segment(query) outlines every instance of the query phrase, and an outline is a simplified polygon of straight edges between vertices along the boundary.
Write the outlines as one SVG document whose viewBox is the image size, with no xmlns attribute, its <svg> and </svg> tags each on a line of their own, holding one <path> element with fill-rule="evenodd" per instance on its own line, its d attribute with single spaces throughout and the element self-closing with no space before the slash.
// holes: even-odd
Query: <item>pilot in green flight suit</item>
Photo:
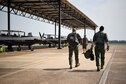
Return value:
<svg viewBox="0 0 126 84">
<path fill-rule="evenodd" d="M 72 56 L 74 51 L 75 57 L 75 67 L 78 67 L 80 65 L 79 61 L 78 52 L 79 54 L 78 45 L 80 43 L 82 43 L 82 40 L 79 34 L 77 32 L 76 34 L 76 29 L 74 29 L 73 28 L 72 33 L 70 33 L 67 37 L 68 46 L 69 50 L 69 61 L 70 69 L 72 69 Z"/>
<path fill-rule="evenodd" d="M 97 71 L 100 71 L 100 67 L 102 70 L 105 62 L 105 42 L 107 45 L 107 50 L 109 50 L 109 46 L 107 34 L 102 31 L 104 31 L 104 27 L 102 25 L 99 30 L 99 32 L 95 33 L 95 35 L 93 37 L 93 41 L 92 48 L 94 43 L 95 45 L 95 51 L 96 61 Z"/>
</svg>

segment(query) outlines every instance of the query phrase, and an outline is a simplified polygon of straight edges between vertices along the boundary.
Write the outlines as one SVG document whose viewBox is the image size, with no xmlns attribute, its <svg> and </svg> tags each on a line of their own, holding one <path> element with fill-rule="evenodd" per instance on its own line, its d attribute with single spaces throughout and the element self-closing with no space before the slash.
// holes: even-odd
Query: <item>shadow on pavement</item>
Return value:
<svg viewBox="0 0 126 84">
<path fill-rule="evenodd" d="M 70 68 L 46 68 L 48 69 L 44 69 L 42 70 L 53 71 L 64 70 L 68 70 Z"/>
<path fill-rule="evenodd" d="M 68 72 L 97 72 L 96 68 L 95 70 L 74 70 Z"/>
</svg>

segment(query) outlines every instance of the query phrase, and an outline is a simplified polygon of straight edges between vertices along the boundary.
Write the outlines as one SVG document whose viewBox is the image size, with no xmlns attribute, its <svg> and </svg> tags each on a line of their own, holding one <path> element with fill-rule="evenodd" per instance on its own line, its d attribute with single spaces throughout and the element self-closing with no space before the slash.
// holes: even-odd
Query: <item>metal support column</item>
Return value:
<svg viewBox="0 0 126 84">
<path fill-rule="evenodd" d="M 86 36 L 86 18 L 84 18 L 84 36 Z"/>
<path fill-rule="evenodd" d="M 96 27 L 94 25 L 94 35 L 96 32 Z"/>
<path fill-rule="evenodd" d="M 8 14 L 7 12 L 8 16 L 8 36 L 10 36 L 10 6 L 11 0 L 8 0 L 8 8 L 7 6 Z"/>
<path fill-rule="evenodd" d="M 61 0 L 58 0 L 59 8 L 58 9 L 58 13 L 59 19 L 58 17 L 59 22 L 59 26 L 58 39 L 58 49 L 61 49 Z"/>
<path fill-rule="evenodd" d="M 8 0 L 7 3 L 7 7 L 8 5 L 7 10 L 8 22 L 8 36 L 10 36 L 10 10 L 11 4 L 11 0 Z M 10 43 L 7 48 L 9 52 L 10 51 L 13 51 L 12 45 Z"/>
<path fill-rule="evenodd" d="M 56 19 L 55 22 L 55 40 L 56 38 L 56 30 L 57 32 L 56 27 Z"/>
</svg>

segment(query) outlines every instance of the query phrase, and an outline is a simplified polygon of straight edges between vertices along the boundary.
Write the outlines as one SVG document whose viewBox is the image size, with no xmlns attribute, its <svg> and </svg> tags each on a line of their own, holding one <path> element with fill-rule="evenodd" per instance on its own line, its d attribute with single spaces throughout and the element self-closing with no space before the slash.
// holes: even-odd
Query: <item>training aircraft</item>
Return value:
<svg viewBox="0 0 126 84">
<path fill-rule="evenodd" d="M 21 50 L 21 46 L 28 46 L 28 47 L 32 52 L 34 50 L 32 46 L 34 44 L 38 42 L 39 40 L 40 42 L 40 38 L 38 37 L 36 37 L 32 36 L 32 33 L 28 33 L 28 35 L 26 36 L 24 31 L 10 30 L 10 37 L 8 34 L 8 30 L 0 30 L 0 44 L 4 44 L 5 45 L 9 47 L 7 47 L 8 51 L 13 51 L 12 45 L 13 47 L 13 45 L 18 46 L 17 49 L 18 50 L 20 51 Z"/>
<path fill-rule="evenodd" d="M 0 30 L 0 45 L 6 45 L 7 46 L 7 50 L 9 51 L 13 51 L 12 45 L 13 46 L 18 46 L 17 49 L 19 52 L 21 50 L 21 46 L 28 46 L 28 47 L 32 52 L 34 49 L 32 45 L 35 44 L 49 44 L 49 47 L 51 47 L 51 45 L 55 45 L 55 47 L 57 43 L 58 45 L 58 38 L 53 38 L 52 36 L 54 35 L 48 34 L 44 34 L 44 32 L 42 36 L 40 32 L 39 33 L 40 37 L 38 37 L 32 36 L 32 33 L 28 33 L 28 35 L 26 36 L 24 31 L 10 30 L 10 37 L 8 34 L 8 30 Z M 61 38 L 61 44 L 67 43 L 66 42 L 66 38 Z"/>
<path fill-rule="evenodd" d="M 44 32 L 42 36 L 40 32 L 39 31 L 40 37 L 43 36 L 41 37 L 45 39 L 44 41 L 43 39 L 43 44 L 49 44 L 49 48 L 50 47 L 53 45 L 55 48 L 56 44 L 60 43 L 59 42 L 58 37 L 57 35 L 49 34 L 44 34 Z M 65 43 L 65 46 L 67 44 L 67 40 L 66 36 L 61 36 L 61 43 L 63 48 Z"/>
</svg>

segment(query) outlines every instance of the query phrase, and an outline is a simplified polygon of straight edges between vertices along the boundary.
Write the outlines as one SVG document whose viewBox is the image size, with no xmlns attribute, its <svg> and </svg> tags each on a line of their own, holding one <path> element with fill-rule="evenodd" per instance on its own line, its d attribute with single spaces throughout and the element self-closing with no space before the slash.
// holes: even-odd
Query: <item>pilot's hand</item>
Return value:
<svg viewBox="0 0 126 84">
<path fill-rule="evenodd" d="M 107 51 L 109 51 L 109 46 L 107 46 Z"/>
</svg>

